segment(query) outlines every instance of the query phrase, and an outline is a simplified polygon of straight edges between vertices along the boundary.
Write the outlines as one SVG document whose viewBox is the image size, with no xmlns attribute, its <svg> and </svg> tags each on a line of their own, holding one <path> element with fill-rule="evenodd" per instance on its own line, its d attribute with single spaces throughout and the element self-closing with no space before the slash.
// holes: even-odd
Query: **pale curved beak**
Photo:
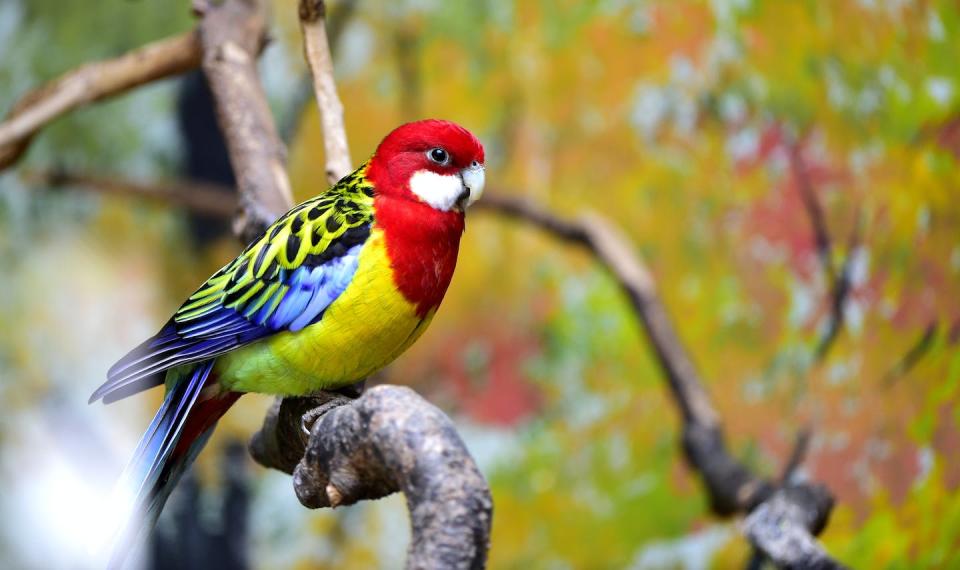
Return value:
<svg viewBox="0 0 960 570">
<path fill-rule="evenodd" d="M 485 167 L 481 164 L 478 164 L 465 168 L 460 171 L 460 176 L 463 181 L 464 187 L 464 194 L 457 200 L 462 209 L 465 209 L 477 201 L 483 194 L 485 182 Z"/>
</svg>

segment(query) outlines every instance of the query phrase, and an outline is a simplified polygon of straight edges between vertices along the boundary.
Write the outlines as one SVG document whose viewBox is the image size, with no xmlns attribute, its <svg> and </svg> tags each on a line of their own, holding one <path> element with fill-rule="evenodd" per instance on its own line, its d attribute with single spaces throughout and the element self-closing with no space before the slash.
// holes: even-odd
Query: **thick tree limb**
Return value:
<svg viewBox="0 0 960 570">
<path fill-rule="evenodd" d="M 324 0 L 299 0 L 299 15 L 304 41 L 304 52 L 313 77 L 313 86 L 319 108 L 324 142 L 327 180 L 331 185 L 353 170 L 344 123 L 344 109 L 337 92 L 334 76 L 333 63 L 325 25 L 326 9 Z"/>
<path fill-rule="evenodd" d="M 34 135 L 53 120 L 79 107 L 105 99 L 139 86 L 191 70 L 200 65 L 201 50 L 198 34 L 192 31 L 182 35 L 158 41 L 113 59 L 87 64 L 66 73 L 55 80 L 28 93 L 19 99 L 0 126 L 0 170 L 7 168 L 22 156 Z"/>
<path fill-rule="evenodd" d="M 196 11 L 201 15 L 200 34 L 203 50 L 202 66 L 213 95 L 219 124 L 224 136 L 239 189 L 242 214 L 233 228 L 246 241 L 250 241 L 293 205 L 292 193 L 285 168 L 285 147 L 280 140 L 257 73 L 256 58 L 264 41 L 265 15 L 262 3 L 251 0 L 229 0 L 219 4 L 197 4 Z"/>
<path fill-rule="evenodd" d="M 447 416 L 408 388 L 383 385 L 367 390 L 357 401 L 327 394 L 319 398 L 287 398 L 272 408 L 262 428 L 250 443 L 253 456 L 263 464 L 293 473 L 295 490 L 301 503 L 310 508 L 347 505 L 363 500 L 377 499 L 398 491 L 405 493 L 414 535 L 408 553 L 407 568 L 482 568 L 486 561 L 492 517 L 492 500 L 485 480 Z M 315 418 L 308 439 L 299 427 L 305 412 L 313 409 Z"/>
</svg>

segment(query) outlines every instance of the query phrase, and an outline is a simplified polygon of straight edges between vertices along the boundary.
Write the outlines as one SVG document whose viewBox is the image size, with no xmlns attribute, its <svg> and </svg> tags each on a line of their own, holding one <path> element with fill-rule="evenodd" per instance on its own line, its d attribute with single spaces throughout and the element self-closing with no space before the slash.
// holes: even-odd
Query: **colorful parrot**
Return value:
<svg viewBox="0 0 960 570">
<path fill-rule="evenodd" d="M 464 225 L 464 210 L 482 195 L 485 179 L 483 146 L 470 132 L 453 122 L 428 119 L 400 126 L 385 137 L 369 160 L 324 193 L 291 209 L 191 295 L 157 334 L 128 353 L 108 371 L 107 380 L 89 399 L 109 403 L 161 384 L 166 386 L 166 398 L 141 440 L 120 482 L 135 500 L 121 540 L 128 543 L 153 525 L 173 487 L 208 439 L 218 420 L 245 391 L 294 397 L 355 384 L 397 358 L 426 330 L 451 282 Z"/>
</svg>

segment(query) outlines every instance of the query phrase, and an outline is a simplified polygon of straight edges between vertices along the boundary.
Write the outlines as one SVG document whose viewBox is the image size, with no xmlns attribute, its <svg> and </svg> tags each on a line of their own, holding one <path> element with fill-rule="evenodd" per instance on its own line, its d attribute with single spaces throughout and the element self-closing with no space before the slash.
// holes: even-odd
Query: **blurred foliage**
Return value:
<svg viewBox="0 0 960 570">
<path fill-rule="evenodd" d="M 736 453 L 760 472 L 776 476 L 802 426 L 814 428 L 813 446 L 800 475 L 826 482 L 840 501 L 823 539 L 829 551 L 855 568 L 953 568 L 960 545 L 960 414 L 960 216 L 957 161 L 960 156 L 960 7 L 955 1 L 867 0 L 762 2 L 758 0 L 537 2 L 408 0 L 384 5 L 362 0 L 337 49 L 337 66 L 354 160 L 362 160 L 393 125 L 420 116 L 451 117 L 476 131 L 487 147 L 493 189 L 534 199 L 567 216 L 595 209 L 621 224 L 650 264 L 670 313 L 716 399 Z M 412 384 L 460 418 L 464 433 L 493 485 L 495 507 L 492 568 L 740 566 L 750 553 L 733 527 L 710 517 L 699 483 L 683 465 L 677 442 L 677 416 L 640 330 L 615 284 L 582 253 L 562 247 L 532 230 L 482 214 L 471 216 L 453 286 L 431 330 L 389 372 L 387 381 Z M 195 283 L 237 251 L 229 237 L 203 252 L 191 252 L 178 214 L 121 200 L 25 189 L 9 174 L 0 181 L 0 250 L 3 322 L 24 323 L 0 333 L 0 361 L 6 405 L 29 412 L 53 398 L 78 408 L 112 359 L 160 323 Z M 89 58 L 106 56 L 190 26 L 187 14 L 159 1 L 122 2 L 98 9 L 32 1 L 0 3 L 0 52 L 18 54 L 0 60 L 0 102 L 4 107 L 29 86 Z M 282 476 L 264 474 L 255 508 L 254 559 L 259 567 L 398 567 L 407 534 L 400 500 L 332 512 L 303 512 Z M 39 137 L 28 159 L 35 164 L 70 164 L 135 175 L 170 172 L 177 155 L 170 86 L 151 89 L 66 118 Z M 796 144 L 826 218 L 836 268 L 850 257 L 851 290 L 844 311 L 844 327 L 824 362 L 812 356 L 829 318 L 831 284 L 820 262 L 787 148 Z M 294 0 L 275 1 L 275 40 L 261 64 L 273 104 L 280 114 L 302 69 Z M 311 105 L 289 158 L 298 199 L 323 190 L 323 155 L 317 115 Z M 112 409 L 81 412 L 111 443 L 117 466 L 147 419 L 150 397 Z M 20 415 L 0 419 L 4 480 L 17 478 L 16 460 L 27 458 Z M 257 427 L 264 401 L 253 399 L 229 414 L 215 442 Z M 16 533 L 6 532 L 0 548 L 14 549 Z M 65 274 L 83 286 L 57 287 Z"/>
</svg>

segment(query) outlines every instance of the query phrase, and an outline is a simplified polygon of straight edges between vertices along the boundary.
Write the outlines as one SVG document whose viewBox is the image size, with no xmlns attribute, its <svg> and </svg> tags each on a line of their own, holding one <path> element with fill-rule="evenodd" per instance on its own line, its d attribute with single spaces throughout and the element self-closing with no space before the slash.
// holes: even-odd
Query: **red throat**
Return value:
<svg viewBox="0 0 960 570">
<path fill-rule="evenodd" d="M 456 208 L 430 205 L 409 187 L 410 181 L 418 172 L 431 172 L 435 175 L 453 177 L 461 174 L 465 169 L 482 167 L 484 156 L 482 145 L 469 131 L 449 121 L 426 120 L 402 125 L 387 135 L 378 147 L 366 171 L 366 175 L 375 188 L 374 208 L 375 224 L 384 231 L 387 252 L 396 286 L 405 298 L 416 306 L 417 314 L 422 318 L 438 307 L 449 285 L 455 268 L 461 235 L 464 229 L 464 214 Z"/>
<path fill-rule="evenodd" d="M 384 232 L 388 256 L 390 260 L 396 285 L 405 298 L 416 306 L 418 316 L 422 318 L 439 306 L 451 281 L 456 264 L 460 240 L 464 227 L 464 215 L 457 211 L 442 212 L 415 201 L 378 195 L 374 202 L 376 223 Z"/>
</svg>

